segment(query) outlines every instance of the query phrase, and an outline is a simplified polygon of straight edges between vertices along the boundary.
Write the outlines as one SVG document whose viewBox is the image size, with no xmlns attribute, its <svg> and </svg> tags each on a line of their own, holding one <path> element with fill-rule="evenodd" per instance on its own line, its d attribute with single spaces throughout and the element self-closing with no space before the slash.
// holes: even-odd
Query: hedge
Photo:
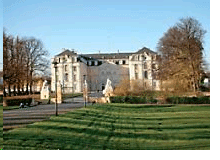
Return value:
<svg viewBox="0 0 220 160">
<path fill-rule="evenodd" d="M 18 106 L 21 104 L 19 103 L 27 104 L 27 102 L 29 106 L 30 105 L 32 101 L 32 98 L 27 98 L 23 99 L 4 99 L 4 101 L 7 105 L 8 106 Z"/>
<path fill-rule="evenodd" d="M 4 102 L 3 101 L 3 95 L 0 95 L 0 103 Z"/>
<path fill-rule="evenodd" d="M 202 96 L 204 97 L 168 97 L 166 100 L 167 103 L 176 104 L 210 104 L 210 97 L 206 96 Z"/>
<path fill-rule="evenodd" d="M 124 103 L 137 104 L 152 103 L 157 103 L 157 100 L 155 99 L 147 99 L 146 97 L 142 96 L 143 97 L 137 96 L 116 96 L 114 97 L 110 97 L 111 104 L 112 103 Z"/>
<path fill-rule="evenodd" d="M 166 103 L 173 104 L 210 104 L 210 97 L 206 96 L 198 97 L 183 97 L 173 96 L 175 97 L 170 97 L 166 98 Z M 151 98 L 147 99 L 146 97 L 142 96 L 143 97 L 137 96 L 117 96 L 113 97 L 110 97 L 111 104 L 112 103 L 124 103 L 137 104 L 152 103 L 156 103 L 159 101 L 156 99 Z"/>
</svg>

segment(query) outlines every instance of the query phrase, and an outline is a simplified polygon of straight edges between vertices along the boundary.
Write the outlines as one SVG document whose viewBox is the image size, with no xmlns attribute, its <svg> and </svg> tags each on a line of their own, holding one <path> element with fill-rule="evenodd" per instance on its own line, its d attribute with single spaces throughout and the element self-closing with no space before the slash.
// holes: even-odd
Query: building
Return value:
<svg viewBox="0 0 220 160">
<path fill-rule="evenodd" d="M 51 59 L 51 69 L 52 75 L 51 90 L 55 92 L 55 68 L 52 62 L 57 61 L 57 83 L 61 85 L 64 93 L 77 92 L 83 92 L 83 84 L 86 79 L 90 91 L 100 91 L 104 89 L 108 77 L 112 82 L 112 86 L 115 87 L 120 81 L 124 79 L 128 79 L 132 82 L 134 80 L 145 87 L 149 87 L 154 90 L 159 90 L 160 86 L 159 81 L 156 76 L 157 71 L 156 70 L 158 66 L 157 61 L 158 55 L 156 53 L 145 47 L 136 52 L 122 53 L 113 53 L 79 54 L 70 50 L 65 50 Z"/>
</svg>

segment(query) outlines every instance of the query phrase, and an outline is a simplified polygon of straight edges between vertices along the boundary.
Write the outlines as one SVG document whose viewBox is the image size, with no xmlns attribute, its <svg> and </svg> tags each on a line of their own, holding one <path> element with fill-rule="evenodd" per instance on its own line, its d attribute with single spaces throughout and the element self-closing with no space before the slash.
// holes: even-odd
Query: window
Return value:
<svg viewBox="0 0 220 160">
<path fill-rule="evenodd" d="M 105 84 L 102 84 L 102 90 L 106 89 L 105 88 Z"/>
<path fill-rule="evenodd" d="M 68 71 L 68 67 L 69 66 L 65 65 L 65 72 Z"/>
<path fill-rule="evenodd" d="M 148 79 L 148 72 L 146 71 L 144 71 L 144 75 L 145 79 Z"/>
<path fill-rule="evenodd" d="M 73 71 L 76 71 L 76 66 L 73 66 Z"/>
<path fill-rule="evenodd" d="M 134 66 L 135 72 L 138 68 L 138 65 L 136 63 Z"/>
<path fill-rule="evenodd" d="M 98 61 L 98 65 L 101 65 L 103 63 L 100 61 Z"/>
<path fill-rule="evenodd" d="M 137 81 L 138 77 L 138 73 L 135 73 L 135 78 Z"/>
<path fill-rule="evenodd" d="M 152 69 L 156 69 L 156 65 L 154 64 L 152 64 Z"/>
<path fill-rule="evenodd" d="M 156 82 L 153 82 L 153 86 L 155 89 L 156 85 Z"/>
<path fill-rule="evenodd" d="M 64 78 L 66 82 L 67 81 L 68 83 L 68 74 L 66 73 Z"/>
<path fill-rule="evenodd" d="M 147 62 L 144 62 L 144 69 L 147 69 Z"/>
</svg>

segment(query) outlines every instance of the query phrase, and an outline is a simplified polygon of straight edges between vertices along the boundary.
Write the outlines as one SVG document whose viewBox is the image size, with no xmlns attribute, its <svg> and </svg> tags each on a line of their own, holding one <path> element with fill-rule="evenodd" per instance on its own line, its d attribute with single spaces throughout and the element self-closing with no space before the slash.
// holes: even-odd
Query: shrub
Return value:
<svg viewBox="0 0 220 160">
<path fill-rule="evenodd" d="M 9 106 L 17 106 L 21 104 L 19 103 L 24 103 L 24 104 L 28 103 L 28 105 L 30 105 L 32 101 L 32 98 L 26 98 L 24 99 L 4 99 L 4 100 L 8 107 Z"/>
<path fill-rule="evenodd" d="M 144 96 L 116 96 L 114 97 L 110 97 L 111 104 L 112 103 L 123 103 L 138 104 L 151 103 L 155 103 L 158 101 L 155 99 L 146 99 L 146 97 Z"/>
<path fill-rule="evenodd" d="M 3 95 L 0 95 L 0 103 L 4 102 L 3 101 Z"/>
<path fill-rule="evenodd" d="M 167 103 L 176 104 L 210 104 L 210 97 L 205 96 L 201 97 L 179 97 L 175 96 L 173 97 L 169 97 L 166 99 Z"/>
</svg>

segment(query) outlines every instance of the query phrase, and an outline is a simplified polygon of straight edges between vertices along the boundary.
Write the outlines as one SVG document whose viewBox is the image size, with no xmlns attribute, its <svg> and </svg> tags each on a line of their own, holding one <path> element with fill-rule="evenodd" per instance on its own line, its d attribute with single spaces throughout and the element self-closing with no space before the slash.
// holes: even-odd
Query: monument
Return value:
<svg viewBox="0 0 220 160">
<path fill-rule="evenodd" d="M 113 96 L 113 89 L 111 85 L 111 82 L 108 78 L 107 81 L 104 91 L 103 89 L 103 95 L 104 93 L 105 97 Z"/>
<path fill-rule="evenodd" d="M 103 91 L 103 93 L 105 97 L 103 98 L 105 98 L 105 102 L 110 103 L 110 96 L 114 96 L 113 91 L 112 84 L 111 86 L 111 82 L 108 77 L 107 82 L 105 88 Z"/>
<path fill-rule="evenodd" d="M 43 83 L 43 85 L 41 91 L 41 99 L 49 99 L 50 93 L 49 88 L 49 86 L 46 79 Z"/>
</svg>

